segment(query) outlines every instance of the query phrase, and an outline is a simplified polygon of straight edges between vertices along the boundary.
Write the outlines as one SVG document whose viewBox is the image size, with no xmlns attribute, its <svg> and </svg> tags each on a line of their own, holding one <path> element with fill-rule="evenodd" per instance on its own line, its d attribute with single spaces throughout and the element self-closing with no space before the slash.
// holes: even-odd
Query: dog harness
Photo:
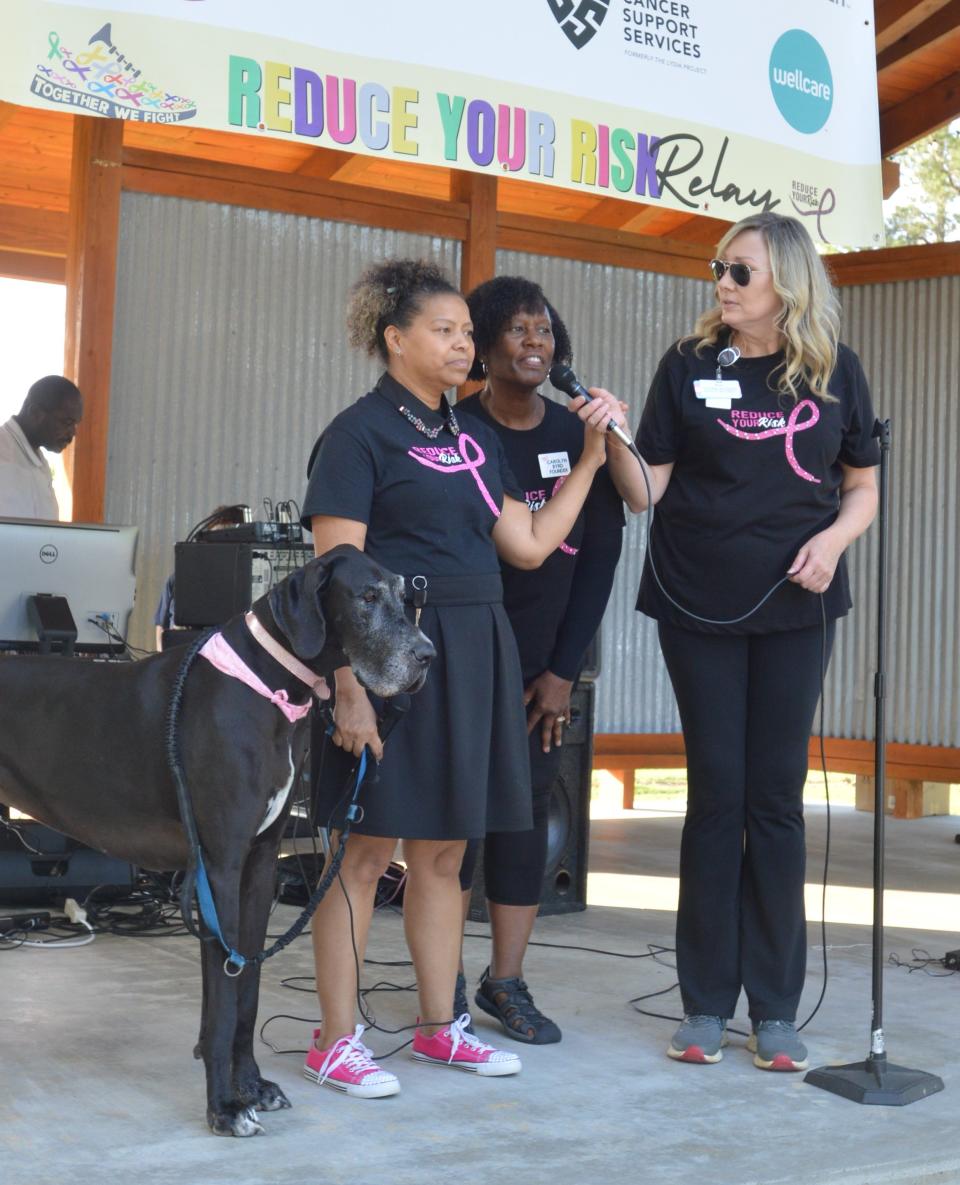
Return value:
<svg viewBox="0 0 960 1185">
<path fill-rule="evenodd" d="M 219 671 L 242 682 L 275 705 L 291 723 L 298 721 L 308 713 L 312 705 L 313 696 L 304 704 L 290 704 L 288 692 L 284 689 L 272 691 L 240 657 L 219 632 L 206 641 L 199 653 Z M 315 694 L 321 699 L 317 676 L 307 670 L 310 677 L 309 685 Z M 307 682 L 298 672 L 294 672 L 302 681 Z"/>
</svg>

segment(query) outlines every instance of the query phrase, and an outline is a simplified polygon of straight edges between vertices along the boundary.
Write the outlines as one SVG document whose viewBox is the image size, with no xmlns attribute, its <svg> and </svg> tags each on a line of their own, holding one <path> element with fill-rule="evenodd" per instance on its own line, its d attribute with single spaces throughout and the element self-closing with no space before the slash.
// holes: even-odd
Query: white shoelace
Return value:
<svg viewBox="0 0 960 1185">
<path fill-rule="evenodd" d="M 451 1024 L 448 1031 L 451 1038 L 451 1052 L 447 1063 L 452 1062 L 460 1045 L 462 1044 L 478 1053 L 494 1051 L 494 1047 L 484 1043 L 475 1036 L 466 1031 L 466 1026 L 470 1024 L 471 1018 L 469 1013 L 463 1013 L 458 1019 Z"/>
<path fill-rule="evenodd" d="M 363 1045 L 361 1038 L 364 1028 L 363 1024 L 358 1024 L 352 1037 L 341 1038 L 330 1050 L 321 1067 L 320 1076 L 321 1083 L 343 1064 L 347 1070 L 360 1075 L 370 1072 L 379 1072 L 380 1068 L 372 1059 L 372 1050 Z"/>
</svg>

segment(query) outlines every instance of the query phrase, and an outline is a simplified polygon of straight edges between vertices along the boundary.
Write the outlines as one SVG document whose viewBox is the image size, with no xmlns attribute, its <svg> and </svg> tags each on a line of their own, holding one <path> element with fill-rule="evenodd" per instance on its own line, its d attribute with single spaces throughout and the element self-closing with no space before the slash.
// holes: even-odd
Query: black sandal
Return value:
<svg viewBox="0 0 960 1185">
<path fill-rule="evenodd" d="M 556 1023 L 542 1014 L 533 1002 L 531 994 L 524 980 L 517 978 L 493 979 L 489 977 L 489 967 L 482 976 L 475 997 L 476 1005 L 489 1015 L 499 1020 L 508 1036 L 523 1043 L 542 1045 L 556 1043 L 562 1039 L 562 1033 Z"/>
</svg>

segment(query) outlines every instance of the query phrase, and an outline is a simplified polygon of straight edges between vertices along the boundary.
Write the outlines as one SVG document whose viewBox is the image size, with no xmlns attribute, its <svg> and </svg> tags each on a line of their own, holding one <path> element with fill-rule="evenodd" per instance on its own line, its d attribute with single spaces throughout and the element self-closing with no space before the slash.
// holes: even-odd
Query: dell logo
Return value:
<svg viewBox="0 0 960 1185">
<path fill-rule="evenodd" d="M 58 558 L 59 554 L 57 547 L 52 544 L 46 544 L 40 549 L 39 556 L 43 563 L 48 564 L 55 562 Z"/>
</svg>

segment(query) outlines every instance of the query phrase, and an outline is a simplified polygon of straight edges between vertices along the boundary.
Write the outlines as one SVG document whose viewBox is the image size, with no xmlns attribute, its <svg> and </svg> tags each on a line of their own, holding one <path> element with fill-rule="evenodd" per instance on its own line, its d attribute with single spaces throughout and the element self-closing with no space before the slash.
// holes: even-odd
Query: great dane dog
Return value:
<svg viewBox="0 0 960 1185">
<path fill-rule="evenodd" d="M 304 709 L 314 694 L 328 694 L 320 679 L 348 661 L 361 684 L 382 698 L 420 689 L 435 653 L 431 642 L 405 616 L 401 581 L 354 547 L 340 546 L 306 564 L 220 630 L 208 657 L 206 646 L 194 660 L 183 683 L 178 734 L 180 759 L 222 932 L 231 947 L 249 959 L 262 949 L 274 890 L 278 849 L 289 807 L 294 778 L 309 739 Z M 0 800 L 81 842 L 149 870 L 187 869 L 189 850 L 167 752 L 165 722 L 186 649 L 178 647 L 136 662 L 116 663 L 34 656 L 0 657 Z M 280 1087 L 262 1077 L 252 1051 L 259 990 L 259 964 L 246 966 L 235 979 L 225 974 L 223 947 L 211 938 L 201 944 L 203 995 L 200 1037 L 196 1052 L 206 1065 L 208 1124 L 217 1135 L 248 1136 L 262 1131 L 256 1113 L 290 1106 Z M 237 661 L 260 682 L 259 691 L 236 675 Z"/>
</svg>

